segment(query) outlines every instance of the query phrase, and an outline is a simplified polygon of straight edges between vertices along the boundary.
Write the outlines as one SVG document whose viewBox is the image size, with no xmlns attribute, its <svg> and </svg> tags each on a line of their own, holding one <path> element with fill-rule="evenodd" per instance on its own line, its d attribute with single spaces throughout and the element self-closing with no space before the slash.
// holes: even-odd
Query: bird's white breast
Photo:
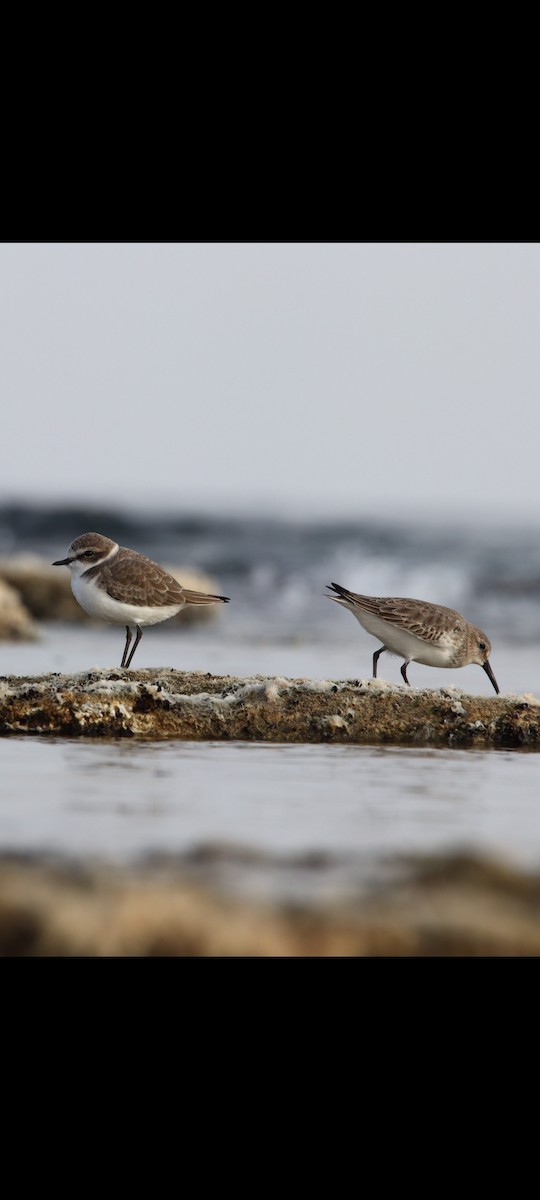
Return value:
<svg viewBox="0 0 540 1200">
<path fill-rule="evenodd" d="M 83 609 L 91 616 L 113 624 L 146 626 L 162 622 L 177 614 L 184 605 L 180 604 L 170 606 L 147 606 L 133 605 L 120 602 L 111 597 L 92 580 L 87 580 L 82 576 L 72 575 L 71 585 L 74 596 Z"/>
<path fill-rule="evenodd" d="M 371 634 L 382 642 L 388 650 L 402 657 L 408 661 L 415 661 L 425 665 L 437 667 L 449 667 L 454 665 L 455 640 L 442 636 L 437 644 L 426 641 L 401 626 L 396 626 L 374 614 L 351 605 L 343 605 L 349 608 L 362 626 Z"/>
</svg>

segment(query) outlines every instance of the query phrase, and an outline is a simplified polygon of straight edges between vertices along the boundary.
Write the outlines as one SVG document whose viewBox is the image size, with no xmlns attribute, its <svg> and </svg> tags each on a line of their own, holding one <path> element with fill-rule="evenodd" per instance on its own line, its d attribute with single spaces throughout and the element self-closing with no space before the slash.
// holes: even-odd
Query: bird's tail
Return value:
<svg viewBox="0 0 540 1200">
<path fill-rule="evenodd" d="M 354 601 L 354 597 L 352 593 L 340 585 L 334 582 L 330 585 L 326 585 L 329 590 L 332 589 L 337 593 L 337 595 L 325 597 L 338 601 L 341 600 L 352 602 Z"/>
<path fill-rule="evenodd" d="M 183 588 L 182 592 L 186 602 L 187 603 L 195 605 L 205 605 L 218 602 L 229 602 L 230 598 L 223 596 L 208 594 Z"/>
</svg>

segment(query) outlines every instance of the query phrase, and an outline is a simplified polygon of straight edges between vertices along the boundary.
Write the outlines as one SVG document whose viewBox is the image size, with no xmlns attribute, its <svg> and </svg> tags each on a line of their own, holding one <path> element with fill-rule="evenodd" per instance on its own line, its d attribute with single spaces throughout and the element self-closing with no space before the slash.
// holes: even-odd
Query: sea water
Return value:
<svg viewBox="0 0 540 1200">
<path fill-rule="evenodd" d="M 400 855 L 469 849 L 540 869 L 540 755 L 536 752 L 366 746 L 65 740 L 35 737 L 0 737 L 0 853 L 38 853 L 132 863 L 156 855 L 181 856 L 185 866 L 203 860 L 220 885 L 259 896 L 338 896 L 381 876 Z M 67 520 L 67 526 L 15 538 L 11 550 L 48 548 L 51 560 L 64 554 L 70 539 L 87 528 L 96 528 L 165 562 L 185 562 L 208 570 L 231 602 L 211 623 L 199 626 L 164 625 L 145 630 L 133 667 L 165 667 L 238 676 L 263 675 L 336 680 L 370 678 L 375 643 L 350 614 L 324 598 L 324 585 L 333 579 L 354 590 L 375 594 L 415 596 L 454 606 L 483 628 L 492 641 L 491 664 L 502 693 L 540 695 L 540 558 L 533 533 L 436 529 L 326 526 L 204 522 L 162 534 L 140 526 L 116 532 L 113 514 L 105 527 L 88 514 Z M 42 624 L 40 642 L 0 644 L 0 675 L 33 675 L 55 671 L 66 673 L 120 665 L 125 631 L 100 624 L 64 625 Z M 412 664 L 407 671 L 412 687 L 456 687 L 484 696 L 495 695 L 487 677 L 477 665 L 450 672 Z M 401 684 L 400 660 L 385 654 L 379 660 L 379 676 Z"/>
</svg>

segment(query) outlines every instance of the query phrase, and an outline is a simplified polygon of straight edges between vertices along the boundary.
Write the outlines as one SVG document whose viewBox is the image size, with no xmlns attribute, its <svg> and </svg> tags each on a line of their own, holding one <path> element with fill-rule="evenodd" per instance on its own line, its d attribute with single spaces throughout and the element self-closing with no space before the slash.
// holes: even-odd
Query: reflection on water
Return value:
<svg viewBox="0 0 540 1200">
<path fill-rule="evenodd" d="M 0 851 L 48 851 L 122 862 L 150 854 L 185 854 L 205 844 L 247 848 L 273 856 L 273 863 L 254 861 L 229 868 L 255 891 L 271 886 L 287 890 L 303 875 L 297 861 L 288 873 L 280 869 L 299 856 L 323 854 L 329 870 L 318 872 L 317 888 L 336 885 L 335 869 L 373 879 L 388 856 L 460 848 L 501 855 L 534 867 L 540 865 L 540 755 L 520 752 L 341 746 L 293 746 L 241 743 L 52 741 L 48 739 L 10 738 L 0 740 L 3 785 L 0 802 Z"/>
</svg>

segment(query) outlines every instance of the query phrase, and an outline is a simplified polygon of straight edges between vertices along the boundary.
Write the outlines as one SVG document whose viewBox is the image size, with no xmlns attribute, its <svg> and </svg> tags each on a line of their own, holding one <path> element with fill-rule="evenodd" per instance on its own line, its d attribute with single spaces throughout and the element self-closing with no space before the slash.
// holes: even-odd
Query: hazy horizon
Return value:
<svg viewBox="0 0 540 1200">
<path fill-rule="evenodd" d="M 462 520 L 533 523 L 540 500 L 537 454 L 540 353 L 537 331 L 540 290 L 539 244 L 212 243 L 136 244 L 3 243 L 0 247 L 0 354 L 3 408 L 0 502 L 111 505 L 123 508 L 324 518 Z"/>
</svg>

